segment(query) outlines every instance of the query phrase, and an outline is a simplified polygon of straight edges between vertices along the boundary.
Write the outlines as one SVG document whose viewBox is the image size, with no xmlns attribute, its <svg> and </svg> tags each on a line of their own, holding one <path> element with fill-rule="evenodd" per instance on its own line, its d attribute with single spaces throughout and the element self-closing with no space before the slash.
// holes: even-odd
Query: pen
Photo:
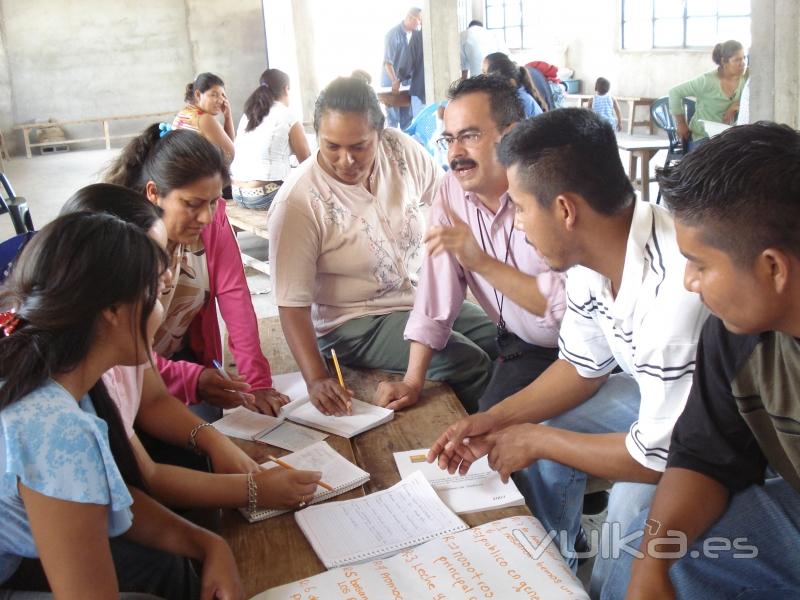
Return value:
<svg viewBox="0 0 800 600">
<path fill-rule="evenodd" d="M 224 370 L 222 366 L 218 360 L 214 359 L 212 362 L 213 365 L 222 377 L 229 381 L 233 381 L 229 374 Z M 244 395 L 240 392 L 236 392 L 243 404 L 247 405 L 248 403 Z"/>
<path fill-rule="evenodd" d="M 272 455 L 268 455 L 267 458 L 282 467 L 289 470 L 296 470 L 294 467 L 283 461 L 277 458 Z M 319 481 L 318 485 L 329 491 L 334 491 L 334 488 L 325 482 Z"/>
</svg>

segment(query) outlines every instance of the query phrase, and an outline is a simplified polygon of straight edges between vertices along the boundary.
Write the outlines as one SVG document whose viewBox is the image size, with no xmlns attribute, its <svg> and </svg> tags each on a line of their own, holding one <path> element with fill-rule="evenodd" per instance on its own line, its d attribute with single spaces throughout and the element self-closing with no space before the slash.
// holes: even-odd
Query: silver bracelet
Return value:
<svg viewBox="0 0 800 600">
<path fill-rule="evenodd" d="M 211 427 L 212 423 L 204 422 L 199 424 L 192 428 L 189 435 L 189 448 L 198 454 L 203 454 L 198 445 L 196 439 L 199 431 L 205 427 Z"/>
<path fill-rule="evenodd" d="M 248 511 L 251 513 L 255 513 L 257 509 L 258 501 L 258 487 L 256 483 L 252 473 L 247 473 L 248 501 Z"/>
</svg>

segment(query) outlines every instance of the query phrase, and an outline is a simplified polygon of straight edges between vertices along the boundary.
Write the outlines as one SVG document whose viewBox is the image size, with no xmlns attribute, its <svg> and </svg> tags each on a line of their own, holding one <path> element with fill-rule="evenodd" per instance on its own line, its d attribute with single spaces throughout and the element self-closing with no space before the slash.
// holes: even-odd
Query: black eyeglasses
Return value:
<svg viewBox="0 0 800 600">
<path fill-rule="evenodd" d="M 463 133 L 456 136 L 441 136 L 436 142 L 440 149 L 446 152 L 452 144 L 457 141 L 464 146 L 469 147 L 474 147 L 478 144 L 483 132 L 477 131 L 472 131 Z"/>
</svg>

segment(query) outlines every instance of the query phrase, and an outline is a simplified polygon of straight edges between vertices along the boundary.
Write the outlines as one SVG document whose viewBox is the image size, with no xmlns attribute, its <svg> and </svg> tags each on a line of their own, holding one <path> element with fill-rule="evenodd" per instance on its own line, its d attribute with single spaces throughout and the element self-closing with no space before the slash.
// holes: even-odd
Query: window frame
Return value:
<svg viewBox="0 0 800 600">
<path fill-rule="evenodd" d="M 667 19 L 667 17 L 656 17 L 655 10 L 655 0 L 649 0 L 650 13 L 650 42 L 649 47 L 631 48 L 626 47 L 626 37 L 625 33 L 626 23 L 626 4 L 631 2 L 642 3 L 649 1 L 647 0 L 620 0 L 620 49 L 626 51 L 673 51 L 677 50 L 696 51 L 705 51 L 712 48 L 714 44 L 706 45 L 687 45 L 687 36 L 688 24 L 691 19 L 702 18 L 715 18 L 719 30 L 719 19 L 736 18 L 745 18 L 752 20 L 752 1 L 748 13 L 721 13 L 720 0 L 718 2 L 713 15 L 688 15 L 688 3 L 683 0 L 682 14 L 680 18 L 682 25 L 682 41 L 680 45 L 656 45 L 656 22 Z M 629 23 L 639 23 L 637 20 Z"/>
<path fill-rule="evenodd" d="M 528 49 L 525 45 L 525 31 L 534 27 L 534 24 L 526 24 L 526 7 L 529 9 L 533 8 L 531 0 L 484 0 L 484 26 L 488 31 L 501 32 L 506 45 L 510 51 Z M 503 10 L 503 25 L 500 27 L 490 25 L 489 18 L 489 13 L 490 3 L 493 8 L 501 6 Z M 517 4 L 519 9 L 519 22 L 509 23 L 506 21 L 507 15 L 507 6 L 512 4 Z M 509 42 L 506 32 L 509 28 L 519 29 L 519 46 L 513 45 Z"/>
</svg>

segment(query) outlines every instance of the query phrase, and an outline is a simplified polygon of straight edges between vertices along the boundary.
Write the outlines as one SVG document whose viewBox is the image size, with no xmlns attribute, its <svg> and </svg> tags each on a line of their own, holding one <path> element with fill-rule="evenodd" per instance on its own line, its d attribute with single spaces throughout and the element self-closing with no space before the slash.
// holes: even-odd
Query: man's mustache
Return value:
<svg viewBox="0 0 800 600">
<path fill-rule="evenodd" d="M 477 166 L 474 160 L 463 158 L 457 158 L 450 161 L 450 166 L 451 170 L 455 170 L 459 168 L 464 168 L 468 169 Z"/>
</svg>

